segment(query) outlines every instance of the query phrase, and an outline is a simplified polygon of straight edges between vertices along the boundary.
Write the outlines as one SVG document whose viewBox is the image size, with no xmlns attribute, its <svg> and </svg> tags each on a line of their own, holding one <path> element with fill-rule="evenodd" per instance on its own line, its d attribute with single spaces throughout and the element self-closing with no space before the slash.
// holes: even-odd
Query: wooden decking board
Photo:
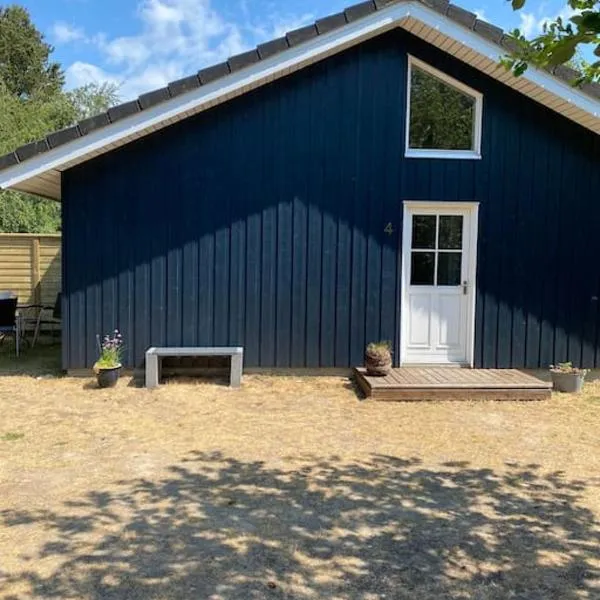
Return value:
<svg viewBox="0 0 600 600">
<path fill-rule="evenodd" d="M 527 373 L 513 369 L 456 369 L 429 367 L 425 368 L 415 367 L 393 369 L 387 377 L 368 377 L 364 368 L 358 368 L 354 370 L 357 383 L 367 396 L 380 400 L 457 400 L 461 399 L 510 400 L 536 400 L 548 398 L 551 392 L 551 385 Z"/>
</svg>

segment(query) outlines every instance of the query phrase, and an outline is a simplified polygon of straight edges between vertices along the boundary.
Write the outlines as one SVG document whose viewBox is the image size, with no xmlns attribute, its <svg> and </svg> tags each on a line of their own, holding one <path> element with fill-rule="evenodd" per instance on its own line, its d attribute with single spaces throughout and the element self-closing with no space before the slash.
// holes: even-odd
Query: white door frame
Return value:
<svg viewBox="0 0 600 600">
<path fill-rule="evenodd" d="M 435 212 L 442 210 L 460 210 L 469 214 L 470 236 L 470 247 L 467 260 L 468 286 L 468 308 L 466 362 L 468 366 L 473 367 L 474 359 L 474 346 L 476 287 L 478 220 L 479 202 L 450 202 L 428 201 L 403 201 L 403 220 L 401 268 L 400 343 L 400 365 L 405 364 L 406 350 L 405 344 L 408 337 L 408 293 L 410 269 L 411 214 L 420 210 Z"/>
</svg>

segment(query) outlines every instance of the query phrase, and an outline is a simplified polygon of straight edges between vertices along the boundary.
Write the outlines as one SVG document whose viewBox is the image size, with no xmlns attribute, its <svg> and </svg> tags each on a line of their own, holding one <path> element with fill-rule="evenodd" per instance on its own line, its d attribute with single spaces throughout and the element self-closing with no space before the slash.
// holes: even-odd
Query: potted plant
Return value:
<svg viewBox="0 0 600 600">
<path fill-rule="evenodd" d="M 577 393 L 581 391 L 587 370 L 573 367 L 572 362 L 565 362 L 550 366 L 550 371 L 554 389 L 561 392 L 573 393 Z"/>
<path fill-rule="evenodd" d="M 379 342 L 373 342 L 368 345 L 365 352 L 365 366 L 368 375 L 377 376 L 385 376 L 392 370 L 392 354 L 391 343 L 388 341 L 381 341 Z"/>
<path fill-rule="evenodd" d="M 121 360 L 123 345 L 122 337 L 118 330 L 114 330 L 113 335 L 105 335 L 101 344 L 98 335 L 97 340 L 100 354 L 98 359 L 94 366 L 94 371 L 97 377 L 97 381 L 100 388 L 107 388 L 115 386 L 119 378 L 122 365 Z"/>
</svg>

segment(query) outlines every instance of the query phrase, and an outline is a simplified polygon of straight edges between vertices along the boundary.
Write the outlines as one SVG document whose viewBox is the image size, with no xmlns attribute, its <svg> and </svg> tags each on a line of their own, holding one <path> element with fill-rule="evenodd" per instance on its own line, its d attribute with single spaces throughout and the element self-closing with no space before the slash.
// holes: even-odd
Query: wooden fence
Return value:
<svg viewBox="0 0 600 600">
<path fill-rule="evenodd" d="M 36 304 L 54 305 L 57 294 L 61 288 L 61 259 L 60 255 L 61 241 L 61 234 L 0 234 L 0 290 L 12 290 L 18 294 L 19 305 Z"/>
</svg>

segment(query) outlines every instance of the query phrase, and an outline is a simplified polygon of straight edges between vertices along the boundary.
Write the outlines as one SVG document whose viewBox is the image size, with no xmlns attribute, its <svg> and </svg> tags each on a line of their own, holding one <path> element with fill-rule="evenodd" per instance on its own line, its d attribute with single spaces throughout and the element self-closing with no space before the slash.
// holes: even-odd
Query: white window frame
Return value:
<svg viewBox="0 0 600 600">
<path fill-rule="evenodd" d="M 405 125 L 405 157 L 414 158 L 472 159 L 477 160 L 481 158 L 482 117 L 483 113 L 483 94 L 409 54 L 408 57 L 407 82 L 406 116 Z M 473 124 L 473 150 L 423 149 L 410 148 L 410 131 L 411 91 L 412 69 L 413 65 L 463 93 L 475 99 L 475 106 Z"/>
</svg>

